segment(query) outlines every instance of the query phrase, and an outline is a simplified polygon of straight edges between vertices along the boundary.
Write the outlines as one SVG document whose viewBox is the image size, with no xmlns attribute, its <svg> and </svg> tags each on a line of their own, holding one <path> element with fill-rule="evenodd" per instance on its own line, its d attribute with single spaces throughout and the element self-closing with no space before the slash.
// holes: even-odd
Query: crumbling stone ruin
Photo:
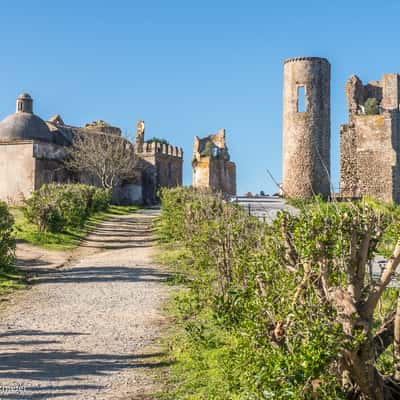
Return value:
<svg viewBox="0 0 400 400">
<path fill-rule="evenodd" d="M 348 123 L 340 127 L 340 197 L 353 199 L 368 195 L 388 201 L 400 203 L 400 76 L 396 73 L 384 74 L 381 81 L 372 81 L 364 85 L 356 75 L 351 76 L 345 86 L 349 117 Z M 301 57 L 287 60 L 284 65 L 283 116 L 283 176 L 282 191 L 284 196 L 304 199 L 320 193 L 326 199 L 330 194 L 330 67 L 327 59 L 312 57 Z"/>
<path fill-rule="evenodd" d="M 98 120 L 90 123 L 85 124 L 85 129 L 88 130 L 92 130 L 95 132 L 100 132 L 108 134 L 121 136 L 121 129 L 117 127 L 114 127 L 102 120 Z"/>
<path fill-rule="evenodd" d="M 400 165 L 399 161 L 400 131 L 400 115 L 399 106 L 400 80 L 398 74 L 383 74 L 382 81 L 371 81 L 365 86 L 358 77 L 354 75 L 350 77 L 346 84 L 346 93 L 349 116 L 349 123 L 341 126 L 340 134 L 341 148 L 341 156 L 340 169 L 341 173 L 340 190 L 342 197 L 351 198 L 357 198 L 367 194 L 388 201 L 400 202 Z"/>
<path fill-rule="evenodd" d="M 143 197 L 146 203 L 151 204 L 157 202 L 157 193 L 160 188 L 165 187 L 173 187 L 182 185 L 183 153 L 182 148 L 165 143 L 154 141 L 148 142 L 144 141 L 145 127 L 144 121 L 140 120 L 137 125 L 137 131 L 135 145 L 135 153 L 139 160 L 139 167 L 142 172 L 142 179 Z"/>
<path fill-rule="evenodd" d="M 83 127 L 76 127 L 65 124 L 61 116 L 56 115 L 46 122 L 33 113 L 33 100 L 29 94 L 24 93 L 17 97 L 16 112 L 0 122 L 0 199 L 11 204 L 19 204 L 34 191 L 46 183 L 58 182 L 60 183 L 79 182 L 91 184 L 99 184 L 86 174 L 75 174 L 65 168 L 63 163 L 68 147 L 72 145 L 74 136 L 78 134 L 102 135 L 107 134 L 119 136 L 123 141 L 120 128 L 114 127 L 103 121 L 96 121 Z M 168 146 L 157 143 L 148 144 L 143 140 L 140 147 L 134 149 L 139 160 L 138 171 L 132 171 L 132 179 L 128 179 L 117 188 L 113 194 L 115 201 L 122 204 L 143 203 L 151 204 L 157 201 L 156 193 L 159 188 L 165 186 L 174 186 L 182 184 L 182 150 L 172 146 Z"/>
<path fill-rule="evenodd" d="M 314 57 L 290 58 L 284 62 L 283 113 L 283 180 L 281 189 L 285 197 L 296 198 L 308 198 L 320 193 L 324 198 L 330 197 L 330 64 L 326 59 Z"/>
<path fill-rule="evenodd" d="M 230 161 L 230 157 L 226 143 L 226 133 L 224 128 L 217 133 L 201 139 L 196 136 L 194 140 L 194 149 L 192 162 L 193 172 L 193 186 L 203 188 L 212 188 L 213 190 L 220 191 L 226 195 L 236 195 L 236 167 L 234 163 Z"/>
</svg>

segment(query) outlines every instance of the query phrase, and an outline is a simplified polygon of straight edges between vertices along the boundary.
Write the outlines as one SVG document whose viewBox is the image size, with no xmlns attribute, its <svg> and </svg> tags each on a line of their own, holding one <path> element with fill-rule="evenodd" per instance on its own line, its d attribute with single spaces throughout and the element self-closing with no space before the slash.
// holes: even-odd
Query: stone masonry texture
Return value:
<svg viewBox="0 0 400 400">
<path fill-rule="evenodd" d="M 236 165 L 231 161 L 226 142 L 226 134 L 225 129 L 222 129 L 215 134 L 203 138 L 195 137 L 192 163 L 193 171 L 193 186 L 201 188 L 211 188 L 212 190 L 219 191 L 228 196 L 236 195 Z"/>
<path fill-rule="evenodd" d="M 341 171 L 340 190 L 341 196 L 345 198 L 357 198 L 368 195 L 387 201 L 400 202 L 399 186 L 400 182 L 399 153 L 400 126 L 399 107 L 399 94 L 400 78 L 398 74 L 385 74 L 381 81 L 373 81 L 364 86 L 360 79 L 354 75 L 346 82 L 346 93 L 349 116 L 348 124 L 341 126 L 340 134 L 341 146 L 341 154 L 340 167 Z M 365 106 L 368 99 L 374 99 L 378 105 L 376 113 L 371 115 Z"/>
<path fill-rule="evenodd" d="M 326 59 L 314 57 L 300 57 L 286 60 L 284 64 L 283 115 L 283 176 L 282 191 L 285 197 L 303 199 L 311 197 L 316 194 L 321 194 L 324 198 L 328 198 L 330 194 L 330 64 Z M 304 110 L 300 109 L 300 93 L 304 93 Z"/>
</svg>

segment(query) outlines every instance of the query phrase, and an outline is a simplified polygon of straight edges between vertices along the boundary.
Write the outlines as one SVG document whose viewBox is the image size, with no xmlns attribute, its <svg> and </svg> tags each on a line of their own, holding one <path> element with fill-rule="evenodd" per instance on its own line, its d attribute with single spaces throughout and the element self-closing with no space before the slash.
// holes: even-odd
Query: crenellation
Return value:
<svg viewBox="0 0 400 400">
<path fill-rule="evenodd" d="M 146 142 L 144 137 L 145 127 L 144 121 L 140 120 L 138 124 L 135 148 L 142 150 L 136 151 L 142 171 L 143 200 L 147 204 L 152 204 L 158 202 L 158 190 L 163 187 L 173 187 L 182 185 L 183 171 L 183 153 L 181 149 L 175 146 L 157 141 L 153 141 Z"/>
<path fill-rule="evenodd" d="M 299 61 L 303 61 L 320 62 L 325 63 L 329 61 L 325 58 L 317 57 L 293 57 L 284 61 L 284 64 L 290 63 L 294 63 Z"/>
<path fill-rule="evenodd" d="M 54 183 L 79 182 L 96 186 L 100 186 L 101 182 L 95 175 L 87 171 L 71 171 L 66 168 L 63 161 L 68 153 L 68 148 L 74 145 L 74 140 L 76 136 L 84 135 L 93 137 L 115 136 L 115 140 L 124 142 L 125 148 L 131 147 L 137 161 L 130 174 L 113 189 L 113 200 L 122 204 L 142 203 L 151 204 L 158 202 L 157 192 L 160 188 L 182 185 L 183 151 L 177 147 L 157 142 L 145 142 L 144 137 L 145 128 L 144 121 L 138 121 L 136 138 L 134 144 L 122 137 L 120 128 L 115 127 L 102 120 L 95 121 L 82 127 L 66 125 L 60 116 L 56 115 L 46 122 L 33 113 L 33 100 L 28 94 L 24 93 L 17 97 L 16 108 L 16 113 L 10 115 L 0 122 L 0 200 L 9 201 L 10 198 L 14 205 L 31 195 L 33 191 L 40 188 L 44 183 Z M 17 177 L 11 171 L 16 171 Z"/>
<path fill-rule="evenodd" d="M 137 152 L 144 155 L 147 154 L 151 155 L 152 154 L 160 154 L 178 158 L 182 158 L 183 156 L 183 151 L 180 147 L 167 144 L 154 141 L 150 142 L 145 142 L 143 143 L 142 152 Z"/>
</svg>

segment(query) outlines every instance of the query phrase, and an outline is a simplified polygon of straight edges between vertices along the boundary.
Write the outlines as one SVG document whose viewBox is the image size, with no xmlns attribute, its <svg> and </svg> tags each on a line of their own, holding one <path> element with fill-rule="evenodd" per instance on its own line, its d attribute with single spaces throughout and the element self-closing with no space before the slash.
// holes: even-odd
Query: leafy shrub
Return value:
<svg viewBox="0 0 400 400">
<path fill-rule="evenodd" d="M 32 196 L 26 201 L 26 205 L 24 211 L 25 215 L 29 221 L 35 223 L 41 231 L 60 232 L 67 227 L 78 227 L 83 225 L 86 220 L 92 213 L 106 210 L 110 204 L 111 196 L 108 190 L 100 189 L 95 187 L 79 184 L 46 184 L 32 194 Z"/>
<path fill-rule="evenodd" d="M 43 185 L 40 189 L 33 192 L 30 199 L 26 200 L 26 204 L 24 209 L 24 213 L 27 219 L 38 226 L 39 231 L 46 231 L 57 232 L 62 230 L 66 224 L 65 218 L 62 215 L 60 206 L 58 203 L 58 196 L 55 196 L 55 189 L 47 185 Z"/>
<path fill-rule="evenodd" d="M 203 156 L 205 156 L 209 157 L 214 158 L 214 149 L 215 147 L 211 141 L 207 142 L 202 153 Z"/>
<path fill-rule="evenodd" d="M 98 188 L 95 188 L 94 192 L 91 199 L 92 203 L 91 204 L 91 211 L 94 212 L 106 211 L 108 208 L 110 204 L 111 200 L 111 192 L 109 191 Z"/>
<path fill-rule="evenodd" d="M 184 248 L 177 265 L 181 267 L 183 253 L 189 289 L 176 302 L 178 321 L 182 329 L 172 344 L 174 358 L 179 361 L 173 368 L 174 388 L 170 398 L 193 399 L 298 399 L 321 398 L 329 400 L 349 398 L 346 390 L 350 388 L 354 399 L 373 398 L 370 391 L 392 385 L 388 390 L 393 390 L 393 379 L 382 378 L 383 371 L 375 363 L 377 333 L 389 316 L 393 317 L 393 307 L 384 315 L 363 315 L 363 305 L 376 289 L 367 276 L 365 266 L 382 247 L 383 242 L 392 249 L 399 232 L 399 208 L 367 199 L 357 204 L 347 203 L 325 203 L 317 198 L 314 203 L 304 205 L 297 216 L 282 211 L 272 225 L 263 224 L 234 204 L 227 204 L 219 197 L 208 192 L 182 188 L 165 189 L 161 192 L 162 208 L 158 229 L 160 240 Z M 352 357 L 349 386 L 342 387 L 342 370 L 346 357 Z M 342 296 L 346 299 L 348 288 L 354 288 L 355 305 L 345 317 L 346 302 L 336 300 Z M 368 385 L 361 378 L 364 374 L 379 380 Z M 385 370 L 393 369 L 393 356 L 389 362 L 385 361 Z M 353 269 L 357 265 L 357 277 Z"/>
<path fill-rule="evenodd" d="M 145 142 L 150 143 L 157 142 L 163 144 L 169 145 L 170 144 L 169 141 L 163 138 L 155 137 L 153 137 L 148 140 Z"/>
<path fill-rule="evenodd" d="M 14 221 L 12 216 L 9 212 L 7 205 L 3 202 L 0 202 L 0 271 L 6 271 L 14 264 L 15 258 L 15 241 L 13 237 L 12 230 L 13 225 Z"/>
<path fill-rule="evenodd" d="M 377 99 L 375 98 L 369 98 L 365 101 L 364 105 L 365 109 L 365 114 L 368 115 L 375 115 L 379 114 L 379 104 Z"/>
</svg>

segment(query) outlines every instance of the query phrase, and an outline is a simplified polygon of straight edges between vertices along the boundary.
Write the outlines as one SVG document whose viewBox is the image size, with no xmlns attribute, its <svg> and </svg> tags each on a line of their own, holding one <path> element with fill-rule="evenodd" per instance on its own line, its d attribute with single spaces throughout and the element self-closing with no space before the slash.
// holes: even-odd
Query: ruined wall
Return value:
<svg viewBox="0 0 400 400">
<path fill-rule="evenodd" d="M 34 190 L 39 189 L 43 184 L 54 183 L 68 183 L 71 179 L 71 174 L 67 171 L 62 162 L 66 154 L 66 150 L 64 146 L 60 146 L 51 143 L 35 142 L 33 144 L 33 156 L 35 159 L 35 173 Z"/>
<path fill-rule="evenodd" d="M 322 194 L 326 199 L 330 194 L 330 64 L 326 59 L 314 57 L 302 57 L 287 60 L 284 64 L 283 113 L 283 178 L 282 189 L 285 196 L 295 198 L 308 198 L 316 194 Z M 304 91 L 304 99 L 300 98 Z M 300 107 L 304 102 L 304 110 Z"/>
<path fill-rule="evenodd" d="M 67 172 L 62 163 L 58 161 L 54 160 L 42 159 L 36 159 L 35 166 L 36 164 L 35 173 L 35 181 L 34 188 L 35 190 L 39 189 L 43 184 L 54 183 L 68 183 L 75 180 L 71 179 L 71 174 Z"/>
<path fill-rule="evenodd" d="M 213 177 L 212 168 L 210 165 L 210 157 L 202 157 L 202 158 L 193 163 L 193 167 L 192 174 L 193 172 L 192 182 L 194 187 L 203 188 L 213 187 L 211 175 Z"/>
<path fill-rule="evenodd" d="M 364 86 L 357 76 L 351 76 L 346 84 L 346 92 L 349 114 L 349 123 L 341 127 L 340 193 L 343 198 L 356 198 L 368 195 L 388 201 L 400 202 L 399 185 L 400 181 L 399 146 L 399 76 L 395 74 L 388 74 L 383 76 L 381 81 L 373 81 Z M 367 115 L 366 108 L 366 100 L 373 98 L 377 100 L 378 107 L 375 115 Z"/>
<path fill-rule="evenodd" d="M 236 164 L 230 161 L 228 161 L 224 163 L 224 178 L 222 179 L 223 183 L 223 190 L 224 192 L 232 195 L 236 195 L 237 191 L 236 182 Z"/>
<path fill-rule="evenodd" d="M 183 177 L 183 149 L 170 145 L 157 142 L 141 142 L 139 147 L 137 142 L 135 145 L 135 153 L 139 160 L 139 164 L 138 168 L 142 171 L 142 176 L 141 180 L 143 189 L 143 201 L 147 204 L 153 204 L 158 202 L 158 198 L 157 193 L 160 188 L 165 187 L 174 187 L 182 185 Z"/>
<path fill-rule="evenodd" d="M 121 186 L 114 188 L 112 195 L 112 203 L 122 205 L 143 204 L 143 194 L 142 185 L 137 183 L 126 183 Z"/>
<path fill-rule="evenodd" d="M 121 129 L 117 127 L 112 126 L 106 122 L 102 120 L 97 120 L 99 121 L 94 121 L 90 123 L 87 123 L 84 128 L 87 130 L 91 131 L 98 132 L 120 136 L 121 136 Z"/>
<path fill-rule="evenodd" d="M 20 204 L 24 198 L 28 198 L 34 189 L 35 181 L 35 159 L 33 156 L 33 143 L 30 141 L 22 142 L 4 143 L 0 143 L 0 200 L 5 201 L 10 204 L 15 205 Z"/>
<path fill-rule="evenodd" d="M 193 170 L 193 178 L 192 182 L 194 187 L 205 188 L 210 188 L 228 195 L 236 195 L 236 167 L 234 163 L 230 161 L 230 157 L 226 143 L 226 131 L 223 129 L 217 133 L 201 139 L 196 136 L 194 140 L 194 148 L 192 164 Z"/>
<path fill-rule="evenodd" d="M 236 168 L 234 162 L 218 159 L 214 159 L 211 157 L 202 157 L 200 161 L 198 161 L 193 169 L 195 186 L 196 187 L 210 188 L 217 191 L 220 191 L 228 195 L 236 195 Z"/>
<path fill-rule="evenodd" d="M 156 154 L 157 178 L 157 182 L 160 187 L 174 187 L 182 185 L 182 158 L 174 157 L 164 154 Z"/>
</svg>

